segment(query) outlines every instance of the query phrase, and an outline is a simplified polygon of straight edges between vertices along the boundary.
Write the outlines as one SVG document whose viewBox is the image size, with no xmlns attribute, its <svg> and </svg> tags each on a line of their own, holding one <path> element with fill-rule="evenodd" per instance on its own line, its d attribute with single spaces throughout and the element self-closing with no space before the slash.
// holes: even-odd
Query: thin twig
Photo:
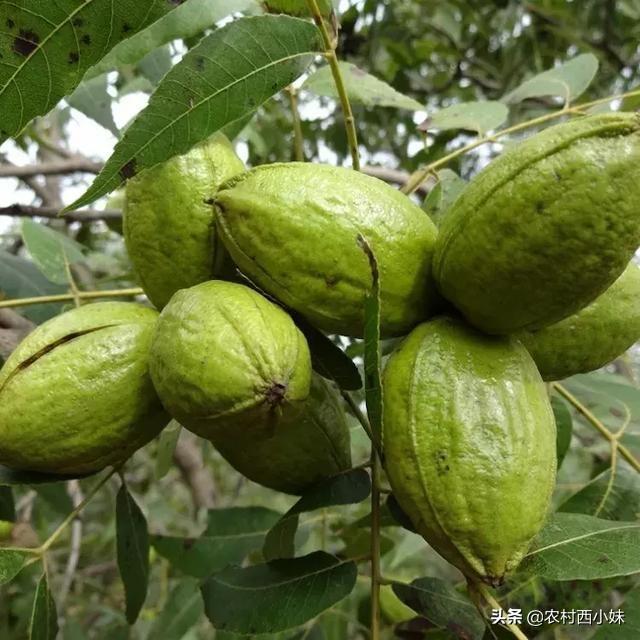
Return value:
<svg viewBox="0 0 640 640">
<path fill-rule="evenodd" d="M 0 308 L 5 308 L 27 306 L 55 302 L 74 301 L 78 297 L 83 300 L 86 299 L 93 299 L 117 297 L 134 297 L 145 293 L 141 288 L 129 288 L 127 289 L 84 291 L 79 291 L 75 296 L 73 293 L 42 296 L 6 300 L 0 301 Z"/>
<path fill-rule="evenodd" d="M 438 168 L 447 164 L 452 160 L 478 147 L 491 142 L 495 142 L 499 139 L 509 134 L 532 127 L 568 114 L 583 115 L 585 110 L 611 101 L 640 95 L 640 89 L 621 94 L 610 96 L 571 107 L 567 107 L 548 114 L 543 115 L 498 131 L 492 135 L 479 138 L 427 165 L 413 174 L 402 190 L 406 194 L 412 193 Z"/>
<path fill-rule="evenodd" d="M 381 450 L 372 430 L 370 423 L 366 415 L 362 411 L 352 396 L 348 391 L 341 390 L 342 397 L 344 398 L 355 417 L 356 417 L 367 434 L 372 443 L 377 447 L 380 457 L 382 454 Z"/>
<path fill-rule="evenodd" d="M 72 522 L 71 529 L 70 552 L 69 554 L 62 584 L 56 598 L 60 611 L 64 611 L 64 603 L 71 588 L 79 560 L 82 537 L 82 531 L 83 527 L 82 522 L 78 517 Z M 70 480 L 67 486 L 67 491 L 71 499 L 74 508 L 78 508 L 82 502 L 83 496 L 78 480 Z"/>
<path fill-rule="evenodd" d="M 380 490 L 379 492 L 381 467 L 379 458 L 373 443 L 371 449 L 372 479 L 371 504 L 371 615 L 370 619 L 371 639 L 378 640 L 380 636 L 380 527 Z"/>
<path fill-rule="evenodd" d="M 307 0 L 307 4 L 315 22 L 321 33 L 325 49 L 325 56 L 328 61 L 341 104 L 345 121 L 345 127 L 354 170 L 360 171 L 360 162 L 356 127 L 351 106 L 338 61 L 335 51 L 336 39 L 331 37 L 316 0 Z"/>
<path fill-rule="evenodd" d="M 294 136 L 294 157 L 297 162 L 305 162 L 304 149 L 304 141 L 298 104 L 297 91 L 293 86 L 290 86 L 285 90 L 289 97 L 291 111 L 292 113 L 292 121 Z"/>
<path fill-rule="evenodd" d="M 60 248 L 61 248 L 64 260 L 65 273 L 69 284 L 69 288 L 70 292 L 73 297 L 74 304 L 77 309 L 81 306 L 82 302 L 80 295 L 80 291 L 77 286 L 75 279 L 72 273 L 71 268 L 62 243 L 60 243 Z"/>
<path fill-rule="evenodd" d="M 120 220 L 122 217 L 122 212 L 118 210 L 97 210 L 91 209 L 81 210 L 60 214 L 60 208 L 56 207 L 42 206 L 35 206 L 20 204 L 17 203 L 9 206 L 0 207 L 0 215 L 27 218 L 39 217 L 43 218 L 82 222 L 91 222 L 101 220 Z"/>
<path fill-rule="evenodd" d="M 42 545 L 37 551 L 42 555 L 49 549 L 70 523 L 72 523 L 85 506 L 89 503 L 98 492 L 119 469 L 114 467 L 107 472 L 91 489 L 88 493 L 75 507 Z"/>
<path fill-rule="evenodd" d="M 490 606 L 494 609 L 499 611 L 503 611 L 502 607 L 485 585 L 479 582 L 474 582 L 468 581 L 468 585 L 471 596 L 478 595 Z M 517 625 L 509 623 L 505 623 L 503 626 L 507 628 L 518 640 L 528 640 L 527 636 L 523 633 Z M 474 597 L 474 601 L 478 602 Z"/>
<path fill-rule="evenodd" d="M 640 462 L 619 440 L 622 435 L 622 432 L 614 434 L 577 398 L 560 383 L 554 382 L 551 387 L 567 400 L 580 414 L 584 416 L 591 425 L 595 427 L 604 438 L 611 443 L 616 443 L 617 450 L 620 454 L 636 471 L 640 473 Z"/>
<path fill-rule="evenodd" d="M 17 178 L 21 179 L 28 178 L 40 175 L 63 175 L 76 172 L 80 172 L 98 174 L 103 167 L 102 163 L 92 161 L 86 158 L 73 158 L 68 160 L 52 161 L 29 165 L 18 166 L 14 165 L 0 165 L 0 178 Z"/>
</svg>

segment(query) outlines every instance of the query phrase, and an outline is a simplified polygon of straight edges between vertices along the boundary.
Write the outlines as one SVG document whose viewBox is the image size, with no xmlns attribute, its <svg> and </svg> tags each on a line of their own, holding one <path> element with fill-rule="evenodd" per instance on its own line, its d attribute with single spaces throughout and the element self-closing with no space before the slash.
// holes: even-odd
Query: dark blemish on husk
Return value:
<svg viewBox="0 0 640 640">
<path fill-rule="evenodd" d="M 325 282 L 328 288 L 334 288 L 338 281 L 339 280 L 337 276 L 333 275 L 328 275 L 324 277 Z"/>
<path fill-rule="evenodd" d="M 37 48 L 40 38 L 35 32 L 28 30 L 21 29 L 18 36 L 14 39 L 13 46 L 13 50 L 18 54 L 27 57 Z"/>
<path fill-rule="evenodd" d="M 107 325 L 102 325 L 88 329 L 67 334 L 47 345 L 18 364 L 6 379 L 3 386 L 6 386 L 14 376 L 30 367 L 40 359 L 53 351 L 59 347 L 64 345 L 76 339 L 86 335 L 92 333 L 114 326 L 112 323 Z"/>
</svg>

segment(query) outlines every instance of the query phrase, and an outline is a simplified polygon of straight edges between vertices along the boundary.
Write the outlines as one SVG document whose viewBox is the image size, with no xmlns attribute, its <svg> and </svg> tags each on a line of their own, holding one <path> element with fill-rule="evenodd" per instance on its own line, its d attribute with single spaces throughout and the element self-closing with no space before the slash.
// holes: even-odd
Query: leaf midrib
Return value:
<svg viewBox="0 0 640 640">
<path fill-rule="evenodd" d="M 278 59 L 258 68 L 226 85 L 217 91 L 197 102 L 174 120 L 164 126 L 138 149 L 134 154 L 127 157 L 125 161 L 121 163 L 117 169 L 109 174 L 105 174 L 105 182 L 110 181 L 122 167 L 126 165 L 133 160 L 143 151 L 159 137 L 189 114 L 216 97 L 221 93 L 257 74 L 276 65 L 298 58 L 311 55 L 319 55 L 323 52 L 317 51 L 305 51 L 307 52 L 298 53 Z"/>
<path fill-rule="evenodd" d="M 531 551 L 524 557 L 531 557 L 544 551 L 592 537 L 604 534 L 631 529 L 636 529 L 640 528 L 640 524 L 636 523 L 628 523 L 623 526 L 611 527 L 595 531 L 591 531 L 581 535 L 569 538 L 566 538 L 562 540 Z"/>
</svg>

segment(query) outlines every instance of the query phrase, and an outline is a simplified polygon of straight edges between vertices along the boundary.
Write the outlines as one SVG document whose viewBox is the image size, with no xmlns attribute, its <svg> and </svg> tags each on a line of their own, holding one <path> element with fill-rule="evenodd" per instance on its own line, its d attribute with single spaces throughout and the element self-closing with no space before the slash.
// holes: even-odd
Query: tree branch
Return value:
<svg viewBox="0 0 640 640">
<path fill-rule="evenodd" d="M 7 359 L 20 342 L 35 326 L 32 322 L 16 313 L 10 309 L 0 309 L 0 357 Z"/>
<path fill-rule="evenodd" d="M 0 208 L 0 215 L 27 218 L 38 217 L 50 219 L 59 219 L 69 221 L 86 222 L 116 220 L 122 219 L 122 212 L 118 210 L 102 210 L 90 209 L 67 212 L 60 215 L 60 208 L 48 206 L 33 206 L 16 203 L 12 205 Z M 379 179 L 390 184 L 397 185 L 405 184 L 410 179 L 410 174 L 405 171 L 375 166 L 363 166 L 360 171 L 366 174 Z M 3 170 L 12 170 L 29 169 L 29 171 L 35 171 L 40 167 L 48 168 L 44 165 L 34 165 L 34 167 L 16 167 L 12 166 L 4 167 L 0 166 L 0 178 Z M 424 196 L 429 192 L 428 186 L 423 184 L 419 188 L 417 192 Z M 69 164 L 67 168 L 68 172 L 78 171 Z"/>
<path fill-rule="evenodd" d="M 0 215 L 4 215 L 18 217 L 38 217 L 71 221 L 88 222 L 100 220 L 120 220 L 122 217 L 122 212 L 117 210 L 97 210 L 91 209 L 68 212 L 61 215 L 59 207 L 41 207 L 19 204 L 15 204 L 5 207 L 0 207 Z"/>
<path fill-rule="evenodd" d="M 0 178 L 27 178 L 39 175 L 62 175 L 82 172 L 98 174 L 104 165 L 82 158 L 75 158 L 58 162 L 49 162 L 32 165 L 18 166 L 14 165 L 0 166 Z M 365 166 L 360 170 L 365 174 L 373 176 L 392 184 L 404 184 L 410 175 L 404 171 L 375 166 Z M 35 213 L 32 215 L 43 215 Z M 74 212 L 79 214 L 82 212 Z"/>
<path fill-rule="evenodd" d="M 194 436 L 186 431 L 182 430 L 174 452 L 174 460 L 191 492 L 195 510 L 214 508 L 216 501 L 216 492 L 211 473 L 206 467 L 198 444 Z"/>
<path fill-rule="evenodd" d="M 83 527 L 81 519 L 77 517 L 71 525 L 70 552 L 68 557 L 65 571 L 63 581 L 57 594 L 57 602 L 61 610 L 64 610 L 64 604 L 71 588 L 79 562 Z M 67 483 L 67 492 L 71 499 L 74 508 L 78 508 L 84 497 L 78 480 L 72 480 Z"/>
<path fill-rule="evenodd" d="M 103 167 L 102 163 L 94 162 L 89 159 L 80 157 L 75 157 L 67 160 L 53 161 L 49 161 L 36 164 L 19 166 L 15 165 L 0 166 L 0 178 L 18 178 L 22 179 L 42 175 L 62 175 L 79 172 L 97 174 Z"/>
</svg>

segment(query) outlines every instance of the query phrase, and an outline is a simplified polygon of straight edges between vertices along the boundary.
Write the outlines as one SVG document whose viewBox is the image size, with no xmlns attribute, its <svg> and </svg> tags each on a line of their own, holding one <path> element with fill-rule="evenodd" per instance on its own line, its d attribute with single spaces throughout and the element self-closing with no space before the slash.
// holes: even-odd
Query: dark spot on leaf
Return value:
<svg viewBox="0 0 640 640">
<path fill-rule="evenodd" d="M 210 198 L 203 200 L 204 204 L 211 205 L 212 205 L 215 203 L 215 199 L 213 198 Z"/>
<path fill-rule="evenodd" d="M 598 558 L 597 562 L 600 563 L 605 564 L 610 562 L 611 561 L 609 557 L 607 556 L 602 556 Z"/>
<path fill-rule="evenodd" d="M 13 46 L 13 50 L 18 54 L 27 57 L 36 49 L 38 44 L 40 41 L 40 37 L 33 31 L 21 29 L 18 36 L 14 39 Z"/>
<path fill-rule="evenodd" d="M 183 549 L 188 550 L 192 548 L 195 542 L 195 538 L 185 538 L 183 542 Z"/>
<path fill-rule="evenodd" d="M 68 58 L 69 65 L 70 64 L 77 64 L 79 60 L 80 56 L 79 56 L 78 52 L 70 52 Z"/>
<path fill-rule="evenodd" d="M 205 58 L 201 56 L 197 56 L 195 60 L 195 68 L 199 71 L 203 71 L 205 67 Z"/>
<path fill-rule="evenodd" d="M 623 412 L 618 409 L 614 407 L 612 407 L 611 409 L 610 407 L 610 412 L 614 417 L 621 418 L 624 416 Z"/>
<path fill-rule="evenodd" d="M 127 33 L 131 31 L 132 29 L 131 25 L 127 24 L 129 23 L 124 23 L 122 27 L 122 31 L 123 33 Z"/>
<path fill-rule="evenodd" d="M 535 207 L 536 205 L 536 211 L 537 213 L 541 213 L 543 212 L 545 207 L 543 202 L 541 201 L 537 201 Z"/>
<path fill-rule="evenodd" d="M 126 180 L 136 175 L 137 169 L 137 162 L 135 158 L 133 158 L 124 165 L 122 167 L 119 172 L 122 179 Z"/>
<path fill-rule="evenodd" d="M 8 29 L 12 29 L 15 25 L 15 23 L 12 19 L 8 18 L 6 21 L 6 25 Z"/>
<path fill-rule="evenodd" d="M 86 34 L 81 37 L 81 42 L 86 45 L 90 45 L 91 43 L 91 36 L 88 34 Z"/>
<path fill-rule="evenodd" d="M 82 18 L 78 17 L 75 17 L 72 22 L 73 26 L 77 27 L 81 27 L 84 26 L 84 21 Z"/>
</svg>

